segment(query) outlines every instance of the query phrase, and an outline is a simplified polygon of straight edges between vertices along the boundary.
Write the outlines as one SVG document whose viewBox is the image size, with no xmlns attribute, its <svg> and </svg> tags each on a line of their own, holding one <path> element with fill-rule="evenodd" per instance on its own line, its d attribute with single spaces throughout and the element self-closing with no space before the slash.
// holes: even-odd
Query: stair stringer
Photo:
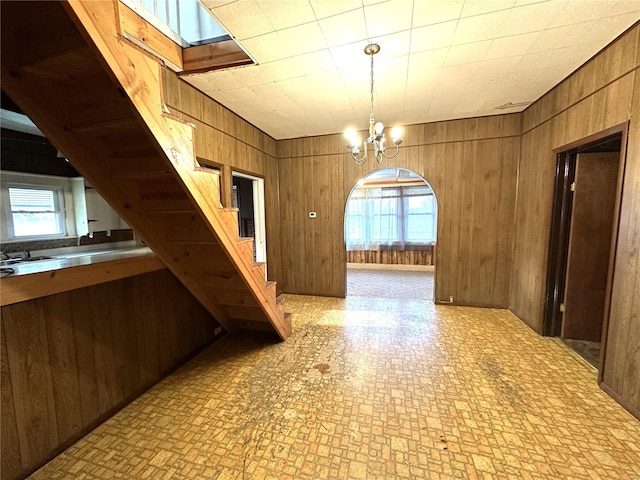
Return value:
<svg viewBox="0 0 640 480">
<path fill-rule="evenodd" d="M 232 261 L 237 267 L 252 294 L 272 325 L 283 339 L 288 337 L 291 332 L 290 320 L 285 318 L 282 304 L 278 302 L 272 290 L 268 289 L 263 268 L 253 262 L 253 246 L 252 241 L 249 247 L 244 247 L 238 235 L 237 213 L 234 208 L 230 210 L 222 208 L 217 200 L 218 196 L 212 194 L 212 186 L 207 180 L 211 178 L 211 174 L 195 170 L 195 155 L 193 149 L 193 141 L 180 144 L 174 143 L 167 145 L 169 159 L 186 187 L 189 194 L 198 206 L 210 225 L 214 233 Z M 172 133 L 171 138 L 193 138 L 194 127 L 190 124 L 165 113 L 162 115 L 167 131 Z"/>
<path fill-rule="evenodd" d="M 117 31 L 119 23 L 117 17 L 117 2 L 84 2 L 80 0 L 68 0 L 66 7 L 84 30 L 92 43 L 99 51 L 103 62 L 125 91 L 143 122 L 173 165 L 189 195 L 208 221 L 215 236 L 219 239 L 220 245 L 233 263 L 270 322 L 281 338 L 286 339 L 291 333 L 290 319 L 284 316 L 283 308 L 267 288 L 264 277 L 259 278 L 261 269 L 255 270 L 252 260 L 243 255 L 238 241 L 237 226 L 234 232 L 224 220 L 224 213 L 212 192 L 207 173 L 196 171 L 193 144 L 193 126 L 164 113 L 161 88 L 161 67 L 157 60 L 122 38 Z"/>
</svg>

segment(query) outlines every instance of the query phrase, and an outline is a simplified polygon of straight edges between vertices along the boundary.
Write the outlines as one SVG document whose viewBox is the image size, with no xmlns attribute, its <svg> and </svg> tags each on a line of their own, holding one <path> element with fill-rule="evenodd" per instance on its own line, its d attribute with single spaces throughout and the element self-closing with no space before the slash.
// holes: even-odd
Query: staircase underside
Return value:
<svg viewBox="0 0 640 480">
<path fill-rule="evenodd" d="M 276 294 L 274 282 L 266 282 L 265 264 L 254 264 L 252 239 L 237 239 L 237 210 L 220 208 L 218 177 L 201 171 L 196 178 L 199 183 L 197 195 L 185 182 L 161 145 L 175 141 L 192 142 L 192 138 L 172 138 L 178 132 L 194 133 L 183 125 L 169 131 L 161 138 L 149 128 L 138 110 L 136 89 L 160 89 L 156 86 L 137 81 L 134 62 L 121 72 L 114 72 L 91 41 L 68 5 L 49 1 L 45 2 L 2 2 L 2 87 L 75 167 L 142 238 L 174 274 L 228 331 L 245 328 L 275 331 L 284 340 L 291 333 L 291 322 Z"/>
</svg>

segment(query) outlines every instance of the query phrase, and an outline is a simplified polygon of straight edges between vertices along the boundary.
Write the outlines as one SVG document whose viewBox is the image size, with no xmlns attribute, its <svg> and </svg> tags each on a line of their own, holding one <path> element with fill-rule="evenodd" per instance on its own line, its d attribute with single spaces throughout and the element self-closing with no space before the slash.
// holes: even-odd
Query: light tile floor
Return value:
<svg viewBox="0 0 640 480">
<path fill-rule="evenodd" d="M 284 344 L 254 336 L 227 337 L 219 341 L 34 474 L 33 479 L 346 479 L 640 479 L 640 423 L 596 386 L 596 372 L 563 344 L 537 335 L 507 311 L 433 305 L 430 301 L 350 297 L 346 299 L 286 296 L 287 310 L 293 313 L 294 333 Z"/>
</svg>

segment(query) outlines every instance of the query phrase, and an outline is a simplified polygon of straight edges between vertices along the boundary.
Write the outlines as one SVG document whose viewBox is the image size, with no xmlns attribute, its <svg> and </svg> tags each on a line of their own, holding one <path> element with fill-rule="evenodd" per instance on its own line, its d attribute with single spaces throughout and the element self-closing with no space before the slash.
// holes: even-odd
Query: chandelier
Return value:
<svg viewBox="0 0 640 480">
<path fill-rule="evenodd" d="M 384 126 L 382 122 L 375 122 L 373 107 L 374 105 L 374 61 L 373 56 L 380 51 L 380 46 L 374 42 L 365 46 L 364 53 L 370 56 L 370 78 L 370 105 L 369 128 L 369 135 L 362 143 L 354 129 L 347 129 L 344 134 L 347 141 L 347 148 L 351 150 L 351 156 L 357 165 L 361 165 L 366 162 L 368 151 L 368 145 L 372 145 L 375 158 L 378 163 L 382 163 L 383 157 L 390 159 L 395 157 L 399 152 L 399 146 L 402 142 L 402 131 L 400 127 L 396 126 L 391 131 L 392 142 L 395 147 L 395 151 L 391 154 L 386 153 Z"/>
</svg>

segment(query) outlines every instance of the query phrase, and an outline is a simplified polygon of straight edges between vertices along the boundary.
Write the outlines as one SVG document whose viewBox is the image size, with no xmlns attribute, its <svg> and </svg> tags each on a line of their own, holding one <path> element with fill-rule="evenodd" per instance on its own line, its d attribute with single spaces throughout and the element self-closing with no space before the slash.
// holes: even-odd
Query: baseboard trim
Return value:
<svg viewBox="0 0 640 480">
<path fill-rule="evenodd" d="M 362 263 L 347 263 L 347 269 L 370 270 L 390 270 L 413 271 L 428 271 L 435 272 L 435 265 L 416 265 L 394 264 L 384 264 Z"/>
</svg>

